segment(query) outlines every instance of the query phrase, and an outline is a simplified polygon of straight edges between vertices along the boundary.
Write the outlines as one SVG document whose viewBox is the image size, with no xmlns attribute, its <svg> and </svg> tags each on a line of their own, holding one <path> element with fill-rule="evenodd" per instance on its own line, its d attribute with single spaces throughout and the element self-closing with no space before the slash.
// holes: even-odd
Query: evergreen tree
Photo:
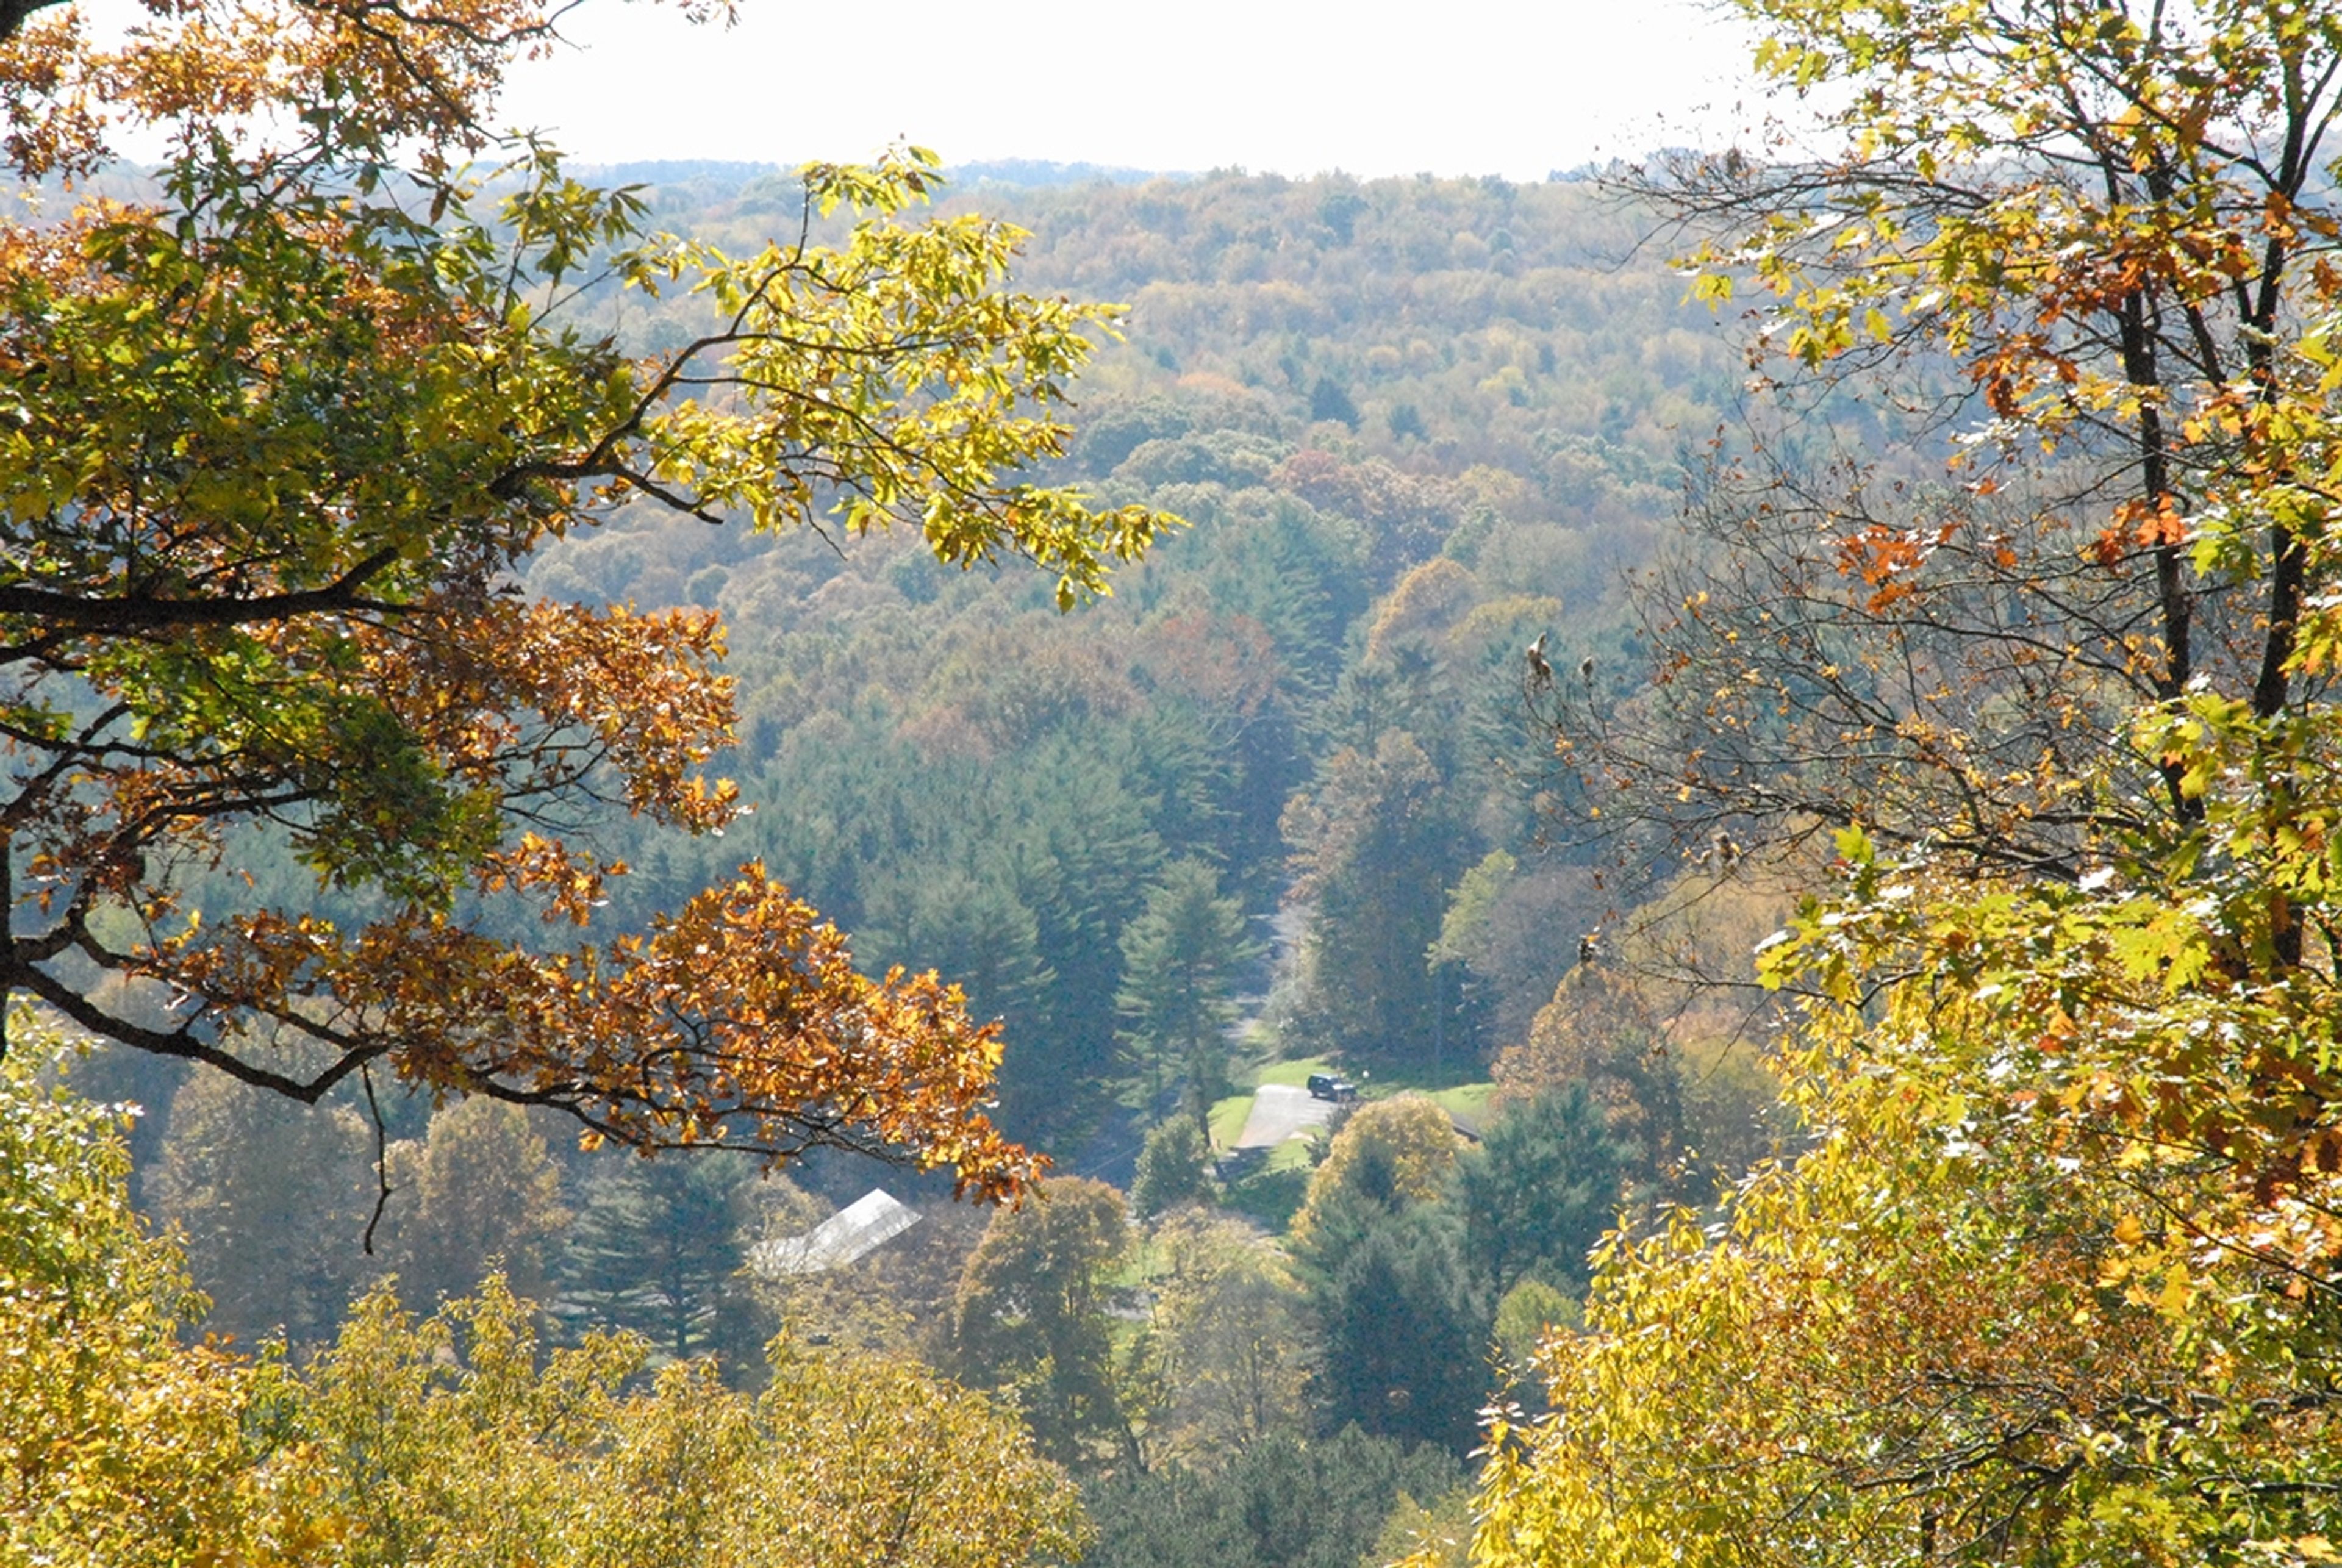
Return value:
<svg viewBox="0 0 2342 1568">
<path fill-rule="evenodd" d="M 1245 916 L 1235 900 L 1219 896 L 1217 876 L 1208 865 L 1191 860 L 1173 863 L 1148 894 L 1146 910 L 1122 932 L 1123 981 L 1115 999 L 1126 1025 L 1120 1034 L 1128 1057 L 1138 1069 L 1144 1105 L 1153 1110 L 1167 1087 L 1176 1084 L 1184 1110 L 1199 1118 L 1227 1089 L 1226 1034 L 1236 1013 L 1233 999 L 1236 975 L 1257 950 L 1246 940 Z"/>
<path fill-rule="evenodd" d="M 1322 1386 L 1326 1423 L 1332 1430 L 1354 1423 L 1365 1431 L 1413 1443 L 1434 1443 L 1461 1456 L 1476 1441 L 1477 1411 L 1489 1387 L 1488 1338 L 1493 1318 L 1470 1283 L 1455 1216 L 1442 1206 L 1419 1204 L 1382 1217 L 1319 1278 L 1314 1294 L 1324 1337 Z"/>
<path fill-rule="evenodd" d="M 1446 1445 L 1460 1454 L 1472 1445 L 1476 1411 L 1488 1384 L 1485 1365 L 1492 1315 L 1465 1261 L 1461 1221 L 1453 1204 L 1457 1143 L 1448 1114 L 1423 1096 L 1403 1096 L 1366 1105 L 1348 1120 L 1316 1172 L 1291 1233 L 1292 1250 L 1310 1293 L 1322 1338 L 1321 1403 L 1329 1430 L 1354 1423 L 1366 1431 Z"/>
<path fill-rule="evenodd" d="M 1588 1275 L 1587 1253 L 1612 1223 L 1640 1150 L 1612 1133 L 1603 1110 L 1581 1083 L 1546 1090 L 1505 1112 L 1485 1129 L 1481 1144 L 1462 1154 L 1458 1163 L 1458 1195 L 1466 1218 L 1466 1243 L 1471 1263 L 1496 1296 L 1534 1273 L 1582 1292 Z"/>
<path fill-rule="evenodd" d="M 1120 933 L 1144 906 L 1148 884 L 1165 857 L 1165 844 L 1155 826 L 1164 792 L 1160 781 L 1145 776 L 1146 761 L 1125 729 L 1099 734 L 1071 732 L 1056 735 L 1032 757 L 1022 777 L 1002 786 L 996 808 L 1016 844 L 1014 872 L 1020 895 L 1036 913 L 1039 950 L 1056 977 L 1026 1049 L 1026 1064 L 1051 1098 L 1065 1103 L 1071 1084 L 1102 1085 L 1112 1077 L 1115 1019 L 1112 1003 L 1121 968 Z M 1065 1111 L 1075 1115 L 1096 1107 L 1076 1096 Z"/>
<path fill-rule="evenodd" d="M 1345 627 L 1368 606 L 1367 542 L 1355 523 L 1320 514 L 1298 500 L 1281 496 L 1232 514 L 1216 526 L 1199 523 L 1193 549 L 1205 556 L 1207 597 L 1225 611 L 1248 616 L 1262 624 L 1273 642 L 1288 694 L 1296 697 L 1320 696 L 1332 687 L 1343 666 Z"/>
<path fill-rule="evenodd" d="M 1148 1131 L 1138 1158 L 1131 1195 L 1132 1207 L 1140 1219 L 1150 1220 L 1185 1203 L 1209 1201 L 1214 1190 L 1211 1175 L 1212 1154 L 1208 1134 L 1199 1118 L 1183 1114 L 1168 1118 Z"/>
<path fill-rule="evenodd" d="M 561 1263 L 558 1313 L 577 1328 L 609 1326 L 638 1332 L 675 1360 L 716 1352 L 736 1370 L 753 1365 L 761 1336 L 758 1318 L 741 1274 L 755 1174 L 745 1163 L 718 1159 L 612 1160 L 594 1174 Z"/>
<path fill-rule="evenodd" d="M 1439 937 L 1450 878 L 1472 859 L 1470 830 L 1456 819 L 1446 779 L 1422 744 L 1405 730 L 1386 730 L 1368 746 L 1344 746 L 1326 761 L 1310 791 L 1295 796 L 1284 820 L 1301 874 L 1295 891 L 1316 903 L 1307 946 L 1308 975 L 1303 1025 L 1336 1051 L 1428 1059 L 1441 1040 L 1441 999 L 1425 956 Z"/>
<path fill-rule="evenodd" d="M 1359 411 L 1344 387 L 1328 376 L 1321 375 L 1312 389 L 1310 415 L 1314 422 L 1338 422 L 1356 431 L 1360 422 Z"/>
<path fill-rule="evenodd" d="M 906 864 L 885 896 L 873 898 L 873 910 L 895 936 L 887 948 L 904 959 L 914 955 L 966 990 L 972 1013 L 980 1018 L 1006 1017 L 1026 1026 L 1047 1006 L 1047 994 L 1056 977 L 1039 949 L 1037 917 L 1019 895 L 1007 858 L 996 855 L 970 869 Z"/>
</svg>

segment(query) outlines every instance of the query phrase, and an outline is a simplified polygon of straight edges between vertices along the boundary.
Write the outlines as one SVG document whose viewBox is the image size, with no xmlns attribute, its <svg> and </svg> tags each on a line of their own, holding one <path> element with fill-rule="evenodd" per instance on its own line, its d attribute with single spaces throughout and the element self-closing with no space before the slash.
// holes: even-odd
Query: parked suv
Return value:
<svg viewBox="0 0 2342 1568">
<path fill-rule="evenodd" d="M 1327 1074 L 1312 1074 L 1306 1080 L 1307 1090 L 1311 1097 L 1340 1103 L 1355 1102 L 1357 1098 L 1356 1087 L 1346 1081 Z"/>
</svg>

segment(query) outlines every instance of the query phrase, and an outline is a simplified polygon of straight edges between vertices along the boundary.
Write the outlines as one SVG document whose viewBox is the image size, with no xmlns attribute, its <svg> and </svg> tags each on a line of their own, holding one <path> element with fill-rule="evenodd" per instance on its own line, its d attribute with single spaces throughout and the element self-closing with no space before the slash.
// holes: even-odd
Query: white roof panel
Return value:
<svg viewBox="0 0 2342 1568">
<path fill-rule="evenodd" d="M 773 1278 L 825 1272 L 855 1262 L 919 1222 L 918 1213 L 876 1188 L 806 1233 L 763 1243 L 752 1250 L 749 1262 L 758 1273 Z"/>
</svg>

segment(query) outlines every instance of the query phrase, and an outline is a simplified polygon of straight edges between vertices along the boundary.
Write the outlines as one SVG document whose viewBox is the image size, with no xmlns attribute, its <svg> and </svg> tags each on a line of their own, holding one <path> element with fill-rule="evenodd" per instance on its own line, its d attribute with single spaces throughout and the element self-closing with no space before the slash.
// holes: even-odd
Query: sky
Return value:
<svg viewBox="0 0 2342 1568">
<path fill-rule="evenodd" d="M 896 140 L 934 147 L 949 164 L 1021 158 L 1172 172 L 1231 167 L 1302 176 L 1338 169 L 1358 176 L 1496 174 L 1516 180 L 1667 145 L 1716 144 L 1746 98 L 1746 34 L 1697 0 L 1443 0 L 1403 7 L 1300 0 L 1184 0 L 1172 7 L 1093 0 L 884 0 L 884 4 L 808 5 L 798 0 L 743 0 L 736 27 L 695 26 L 665 7 L 593 1 L 563 23 L 575 47 L 515 69 L 503 106 L 509 125 L 538 130 L 582 163 L 706 157 L 782 164 L 866 158 Z"/>
</svg>

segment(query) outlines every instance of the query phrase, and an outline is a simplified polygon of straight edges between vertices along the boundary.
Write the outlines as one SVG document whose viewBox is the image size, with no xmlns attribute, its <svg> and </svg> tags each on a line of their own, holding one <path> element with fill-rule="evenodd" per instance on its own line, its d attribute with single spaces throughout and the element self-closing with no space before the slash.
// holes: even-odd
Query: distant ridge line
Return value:
<svg viewBox="0 0 2342 1568">
<path fill-rule="evenodd" d="M 1186 180 L 1196 177 L 1191 171 L 1154 171 L 1083 162 L 1066 163 L 1031 159 L 999 159 L 946 164 L 946 173 L 954 186 L 999 185 L 1018 188 L 1046 188 L 1096 184 L 1123 185 L 1145 184 L 1156 179 Z M 578 165 L 580 172 L 613 184 L 661 185 L 697 183 L 740 187 L 760 178 L 795 169 L 796 163 L 704 158 L 639 160 Z"/>
</svg>

